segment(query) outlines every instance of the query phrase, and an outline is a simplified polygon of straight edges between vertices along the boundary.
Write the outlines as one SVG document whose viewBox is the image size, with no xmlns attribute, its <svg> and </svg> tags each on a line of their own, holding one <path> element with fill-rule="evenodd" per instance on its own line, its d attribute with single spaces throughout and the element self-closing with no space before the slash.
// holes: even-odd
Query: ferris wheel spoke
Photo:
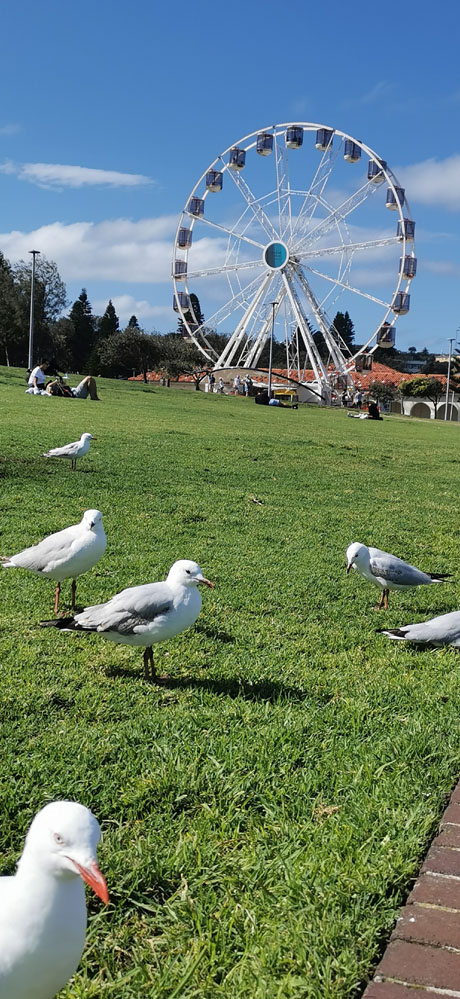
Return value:
<svg viewBox="0 0 460 999">
<path fill-rule="evenodd" d="M 300 250 L 296 248 L 293 255 L 302 260 L 317 258 L 330 255 L 340 254 L 348 252 L 353 253 L 358 250 L 369 250 L 393 245 L 400 244 L 400 240 L 395 236 L 390 236 L 374 240 L 358 241 L 351 243 L 343 243 L 335 246 L 318 249 L 309 249 L 308 247 Z"/>
<path fill-rule="evenodd" d="M 298 214 L 294 234 L 303 235 L 308 235 L 308 227 L 319 205 L 338 156 L 341 145 L 333 150 L 332 144 L 324 151 L 317 169 L 309 189 L 306 193 L 303 203 Z"/>
<path fill-rule="evenodd" d="M 277 302 L 273 313 L 271 309 L 267 311 L 267 315 L 265 320 L 262 324 L 258 333 L 253 343 L 248 345 L 249 349 L 246 350 L 245 363 L 247 367 L 252 367 L 257 365 L 264 346 L 270 333 L 273 321 L 277 316 L 280 310 L 282 304 L 285 300 L 286 294 L 285 288 L 282 285 L 272 292 L 276 295 Z"/>
<path fill-rule="evenodd" d="M 225 264 L 219 267 L 209 268 L 205 268 L 198 270 L 187 272 L 187 280 L 193 280 L 208 276 L 218 276 L 223 274 L 255 268 L 261 268 L 265 266 L 261 258 L 255 260 L 238 262 L 234 264 Z"/>
<path fill-rule="evenodd" d="M 349 353 L 349 349 L 340 336 L 333 324 L 324 307 L 324 303 L 319 302 L 311 286 L 299 265 L 295 265 L 295 273 L 317 322 L 329 351 L 329 354 L 335 366 L 341 373 L 345 373 L 346 367 L 346 359 L 343 352 Z"/>
<path fill-rule="evenodd" d="M 270 239 L 276 238 L 277 234 L 272 222 L 266 214 L 259 200 L 255 197 L 246 181 L 237 170 L 227 169 L 227 176 L 230 176 L 242 195 L 257 222 L 261 225 L 262 228 Z"/>
<path fill-rule="evenodd" d="M 347 217 L 354 211 L 369 197 L 375 192 L 377 186 L 367 181 L 362 187 L 358 189 L 355 193 L 341 203 L 337 208 L 331 209 L 330 205 L 324 201 L 321 202 L 328 213 L 326 217 L 318 222 L 313 228 L 309 230 L 305 238 L 299 242 L 298 246 L 294 248 L 294 253 L 312 241 L 317 241 L 335 227 L 338 222 L 344 222 Z"/>
<path fill-rule="evenodd" d="M 295 320 L 300 330 L 301 334 L 315 377 L 319 384 L 327 384 L 327 374 L 326 370 L 315 345 L 309 323 L 302 306 L 294 283 L 290 276 L 283 270 L 282 278 L 288 300 Z"/>
<path fill-rule="evenodd" d="M 220 323 L 225 321 L 235 311 L 247 305 L 256 288 L 260 286 L 261 277 L 258 275 L 236 293 L 231 295 L 227 302 L 213 313 L 208 319 L 206 323 L 207 327 L 217 328 Z"/>
<path fill-rule="evenodd" d="M 310 272 L 334 285 L 338 285 L 344 289 L 358 295 L 386 308 L 386 309 L 390 308 L 390 304 L 343 281 L 336 277 L 332 277 L 323 273 L 312 267 L 305 268 Z"/>
<path fill-rule="evenodd" d="M 278 143 L 276 133 L 274 134 L 274 145 L 276 176 L 278 211 L 279 238 L 284 239 L 292 237 L 292 211 L 288 161 L 288 153 L 287 149 Z"/>
<path fill-rule="evenodd" d="M 246 301 L 246 308 L 219 359 L 220 366 L 225 367 L 230 365 L 243 346 L 245 340 L 250 326 L 254 318 L 256 311 L 261 304 L 267 291 L 273 280 L 273 273 L 267 273 L 261 283 L 259 277 L 259 283 L 250 301 Z"/>
<path fill-rule="evenodd" d="M 262 250 L 264 249 L 264 245 L 255 240 L 252 239 L 247 236 L 227 227 L 201 216 L 199 221 L 221 232 L 224 232 L 227 236 L 234 237 L 247 243 L 256 246 Z"/>
</svg>

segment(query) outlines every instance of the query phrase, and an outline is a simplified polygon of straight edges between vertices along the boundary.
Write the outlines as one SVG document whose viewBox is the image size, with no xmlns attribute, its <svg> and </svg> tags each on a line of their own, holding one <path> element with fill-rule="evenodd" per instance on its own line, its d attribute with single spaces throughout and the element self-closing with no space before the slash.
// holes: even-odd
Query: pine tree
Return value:
<svg viewBox="0 0 460 999">
<path fill-rule="evenodd" d="M 136 316 L 132 315 L 129 320 L 127 327 L 127 329 L 140 329 L 138 321 Z"/>
<path fill-rule="evenodd" d="M 192 293 L 190 295 L 190 309 L 185 314 L 186 321 L 191 328 L 198 326 L 203 326 L 205 323 L 205 319 L 200 306 L 199 300 L 196 294 Z M 185 326 L 181 316 L 180 315 L 178 322 L 178 332 L 183 335 L 187 335 L 188 331 Z"/>
<path fill-rule="evenodd" d="M 352 351 L 355 333 L 354 325 L 347 310 L 345 313 L 338 311 L 333 321 L 332 328 L 332 332 L 336 331 L 351 351 Z"/>
<path fill-rule="evenodd" d="M 119 331 L 119 320 L 112 302 L 113 301 L 109 300 L 105 313 L 99 321 L 98 332 L 99 339 L 105 339 L 108 337 L 113 335 Z"/>
<path fill-rule="evenodd" d="M 96 337 L 96 325 L 89 300 L 85 289 L 83 289 L 80 295 L 73 305 L 69 317 L 73 325 L 73 333 L 70 346 L 74 369 L 78 372 L 84 373 L 95 345 Z"/>
</svg>

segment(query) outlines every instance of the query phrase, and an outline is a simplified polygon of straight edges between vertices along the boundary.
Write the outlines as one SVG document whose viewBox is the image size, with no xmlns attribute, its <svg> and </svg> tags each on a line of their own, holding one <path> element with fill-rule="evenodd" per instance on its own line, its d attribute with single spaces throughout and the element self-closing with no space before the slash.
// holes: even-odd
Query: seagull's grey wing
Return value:
<svg viewBox="0 0 460 999">
<path fill-rule="evenodd" d="M 380 577 L 390 582 L 403 586 L 415 586 L 431 582 L 431 577 L 425 573 L 395 556 L 377 549 L 369 548 L 371 572 L 377 577 Z"/>
<path fill-rule="evenodd" d="M 460 611 L 455 611 L 432 619 L 428 621 L 409 625 L 396 629 L 381 629 L 391 638 L 417 643 L 437 645 L 460 645 Z"/>
<path fill-rule="evenodd" d="M 11 557 L 9 567 L 19 567 L 41 572 L 61 562 L 71 554 L 71 550 L 79 525 L 67 528 L 48 537 L 36 544 Z"/>
<path fill-rule="evenodd" d="M 101 631 L 117 631 L 121 634 L 134 634 L 137 628 L 148 626 L 158 617 L 169 612 L 173 605 L 173 594 L 167 582 L 157 582 L 123 590 L 106 603 L 87 608 L 81 613 L 75 616 L 76 625 L 84 630 Z"/>
</svg>

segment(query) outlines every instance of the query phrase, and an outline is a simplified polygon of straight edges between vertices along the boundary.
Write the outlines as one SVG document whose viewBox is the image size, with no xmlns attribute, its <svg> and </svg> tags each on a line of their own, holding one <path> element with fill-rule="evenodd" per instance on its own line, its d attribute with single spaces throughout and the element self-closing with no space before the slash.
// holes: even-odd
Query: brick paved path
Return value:
<svg viewBox="0 0 460 999">
<path fill-rule="evenodd" d="M 433 999 L 440 996 L 460 998 L 460 780 L 441 819 L 440 832 L 433 842 L 422 866 L 420 874 L 399 916 L 388 946 L 372 980 L 364 992 L 363 999 Z"/>
</svg>

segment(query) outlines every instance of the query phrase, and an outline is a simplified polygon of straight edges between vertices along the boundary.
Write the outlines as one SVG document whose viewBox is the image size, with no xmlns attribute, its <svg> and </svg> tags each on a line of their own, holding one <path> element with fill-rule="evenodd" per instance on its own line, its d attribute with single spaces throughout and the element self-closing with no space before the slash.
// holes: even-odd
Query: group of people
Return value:
<svg viewBox="0 0 460 999">
<path fill-rule="evenodd" d="M 253 386 L 253 382 L 251 377 L 247 374 L 242 380 L 239 374 L 237 374 L 234 379 L 233 386 L 235 394 L 244 394 L 247 398 L 252 392 Z"/>
<path fill-rule="evenodd" d="M 28 370 L 27 375 L 28 387 L 26 390 L 26 394 L 53 396 L 68 398 L 74 398 L 87 399 L 88 397 L 93 401 L 99 401 L 97 390 L 96 382 L 93 376 L 88 375 L 83 378 L 76 387 L 70 388 L 62 376 L 58 375 L 46 382 L 46 372 L 50 366 L 50 362 L 47 359 L 43 360 L 31 370 Z"/>
<path fill-rule="evenodd" d="M 341 399 L 342 405 L 345 409 L 352 406 L 360 410 L 362 406 L 363 400 L 363 395 L 361 389 L 358 388 L 355 392 L 349 392 L 345 389 L 343 393 Z"/>
</svg>

